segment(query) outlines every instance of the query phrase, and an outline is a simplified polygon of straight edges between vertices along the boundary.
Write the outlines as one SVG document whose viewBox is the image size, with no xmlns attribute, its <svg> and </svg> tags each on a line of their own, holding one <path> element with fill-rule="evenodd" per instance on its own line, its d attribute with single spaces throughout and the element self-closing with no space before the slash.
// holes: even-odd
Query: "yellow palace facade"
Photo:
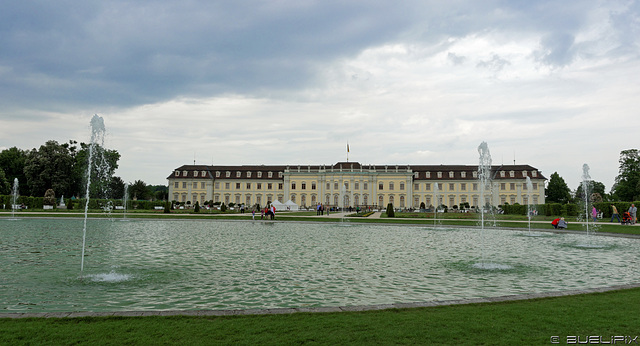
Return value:
<svg viewBox="0 0 640 346">
<path fill-rule="evenodd" d="M 505 165 L 492 167 L 493 182 L 491 187 L 481 191 L 481 185 L 478 180 L 478 166 L 466 165 L 363 165 L 357 162 L 339 162 L 332 165 L 270 165 L 248 166 L 185 165 L 176 169 L 168 176 L 169 198 L 178 202 L 203 204 L 208 201 L 261 206 L 277 200 L 283 203 L 290 200 L 302 207 L 313 207 L 320 204 L 330 207 L 366 207 L 383 208 L 390 202 L 397 208 L 419 208 L 423 202 L 426 207 L 444 205 L 450 208 L 467 202 L 470 206 L 478 206 L 482 197 L 485 205 L 520 204 L 544 204 L 544 183 L 546 179 L 536 168 L 528 165 Z"/>
</svg>

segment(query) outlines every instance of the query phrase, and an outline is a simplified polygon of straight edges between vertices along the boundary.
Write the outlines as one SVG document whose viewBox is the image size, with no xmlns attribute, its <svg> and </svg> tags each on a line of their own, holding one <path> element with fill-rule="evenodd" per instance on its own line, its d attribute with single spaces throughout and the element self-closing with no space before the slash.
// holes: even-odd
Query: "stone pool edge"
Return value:
<svg viewBox="0 0 640 346">
<path fill-rule="evenodd" d="M 228 316 L 282 314 L 305 313 L 355 312 L 394 309 L 399 309 L 457 305 L 483 303 L 493 303 L 565 296 L 604 292 L 640 287 L 640 282 L 628 284 L 585 289 L 514 295 L 507 295 L 495 297 L 423 302 L 368 305 L 328 307 L 288 308 L 256 309 L 207 310 L 175 310 L 153 311 L 132 311 L 98 312 L 83 311 L 79 312 L 46 312 L 6 313 L 0 312 L 0 318 L 69 318 L 92 317 L 116 317 L 175 316 Z"/>
</svg>

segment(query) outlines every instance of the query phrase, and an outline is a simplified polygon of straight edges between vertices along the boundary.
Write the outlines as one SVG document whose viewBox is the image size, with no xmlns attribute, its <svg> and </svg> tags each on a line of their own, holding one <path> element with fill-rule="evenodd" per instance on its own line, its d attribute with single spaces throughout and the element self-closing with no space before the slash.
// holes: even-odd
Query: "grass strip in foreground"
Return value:
<svg viewBox="0 0 640 346">
<path fill-rule="evenodd" d="M 640 344 L 640 288 L 580 295 L 505 302 L 375 311 L 310 314 L 306 313 L 220 317 L 121 317 L 0 319 L 0 344 L 18 345 L 23 344 L 190 344 L 298 344 L 302 343 L 333 344 L 460 344 L 547 345 L 556 340 L 563 345 L 572 337 L 580 337 L 583 342 L 588 337 L 598 337 L 604 343 L 616 336 L 630 337 L 617 343 L 633 343 L 633 337 Z"/>
</svg>

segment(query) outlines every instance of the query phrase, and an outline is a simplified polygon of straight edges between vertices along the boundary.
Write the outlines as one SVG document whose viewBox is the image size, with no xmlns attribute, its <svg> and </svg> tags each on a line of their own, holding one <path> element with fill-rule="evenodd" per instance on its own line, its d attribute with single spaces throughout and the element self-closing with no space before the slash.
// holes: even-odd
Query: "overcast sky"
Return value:
<svg viewBox="0 0 640 346">
<path fill-rule="evenodd" d="M 589 164 L 591 177 L 605 184 L 608 193 L 618 172 L 619 151 L 640 147 L 640 5 L 638 1 L 424 1 L 194 1 L 5 1 L 0 4 L 0 150 L 15 147 L 32 150 L 49 140 L 89 142 L 89 122 L 94 113 L 103 117 L 107 131 L 106 146 L 121 153 L 117 174 L 129 182 L 140 179 L 149 184 L 164 184 L 172 170 L 184 164 L 290 164 L 330 164 L 346 160 L 346 143 L 350 146 L 349 160 L 367 164 L 478 164 L 478 144 L 487 141 L 495 164 L 529 164 L 541 170 L 546 177 L 557 171 L 574 190 L 581 180 L 583 163 Z"/>
</svg>

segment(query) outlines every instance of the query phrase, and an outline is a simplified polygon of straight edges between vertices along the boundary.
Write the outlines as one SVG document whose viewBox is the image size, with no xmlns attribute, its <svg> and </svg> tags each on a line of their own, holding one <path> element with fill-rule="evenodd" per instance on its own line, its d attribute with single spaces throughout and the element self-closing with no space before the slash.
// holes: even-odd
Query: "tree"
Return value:
<svg viewBox="0 0 640 346">
<path fill-rule="evenodd" d="M 124 197 L 125 183 L 122 178 L 117 176 L 112 176 L 108 188 L 110 195 L 111 198 L 116 199 L 122 198 Z M 131 194 L 128 190 L 129 194 L 129 199 L 131 196 Z"/>
<path fill-rule="evenodd" d="M 0 195 L 7 195 L 11 194 L 12 186 L 8 179 L 7 179 L 4 171 L 1 167 L 0 170 Z"/>
<path fill-rule="evenodd" d="M 551 176 L 548 184 L 545 190 L 546 200 L 547 203 L 568 203 L 571 199 L 570 190 L 563 178 L 559 176 L 558 172 L 554 172 Z"/>
<path fill-rule="evenodd" d="M 141 200 L 145 200 L 149 199 L 150 194 L 146 184 L 141 180 L 136 180 L 132 185 L 131 183 L 128 190 L 129 196 L 135 196 L 136 199 Z"/>
<path fill-rule="evenodd" d="M 12 185 L 15 178 L 17 178 L 23 195 L 29 195 L 31 194 L 29 190 L 26 177 L 24 171 L 25 164 L 28 156 L 28 151 L 21 150 L 16 147 L 11 147 L 13 148 L 6 149 L 0 152 L 0 165 L 7 179 Z"/>
<path fill-rule="evenodd" d="M 612 194 L 615 199 L 622 201 L 633 201 L 640 198 L 640 153 L 638 149 L 629 149 L 621 151 L 619 161 L 619 173 L 615 180 L 615 183 L 612 189 Z"/>
<path fill-rule="evenodd" d="M 90 197 L 95 198 L 120 198 L 123 192 L 116 196 L 109 188 L 112 182 L 112 178 L 115 171 L 118 167 L 118 161 L 121 155 L 115 150 L 110 150 L 103 148 L 99 145 L 94 145 L 94 151 L 92 156 L 91 177 Z M 79 192 L 85 194 L 86 182 L 86 176 L 91 148 L 90 144 L 80 143 L 81 149 L 76 156 L 74 171 L 74 184 Z"/>
<path fill-rule="evenodd" d="M 29 154 L 25 163 L 24 171 L 31 194 L 37 196 L 43 196 L 48 188 L 50 188 L 62 194 L 72 194 L 72 176 L 75 159 L 75 147 L 71 143 L 59 144 L 57 141 L 49 140 L 37 150 L 33 149 Z"/>
</svg>

